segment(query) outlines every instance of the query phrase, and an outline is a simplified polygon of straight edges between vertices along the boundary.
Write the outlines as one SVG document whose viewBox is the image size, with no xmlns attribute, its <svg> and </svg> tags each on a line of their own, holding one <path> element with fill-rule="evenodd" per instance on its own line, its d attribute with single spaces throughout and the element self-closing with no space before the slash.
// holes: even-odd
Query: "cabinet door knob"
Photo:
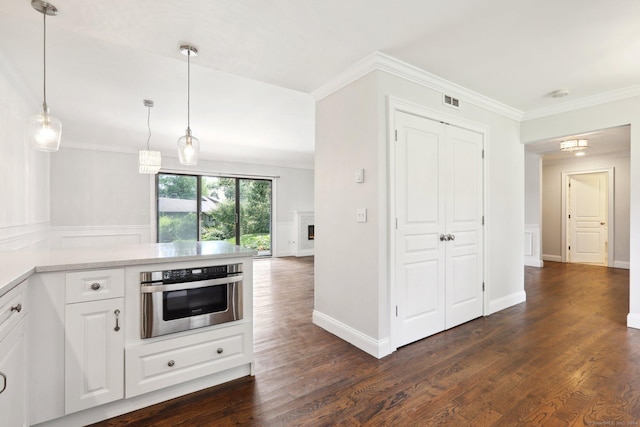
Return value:
<svg viewBox="0 0 640 427">
<path fill-rule="evenodd" d="M 0 389 L 0 394 L 4 392 L 7 387 L 7 378 L 5 374 L 1 372 L 0 371 L 0 375 L 3 379 L 3 386 L 1 390 Z"/>
<path fill-rule="evenodd" d="M 168 362 L 168 366 L 171 367 L 173 367 L 175 364 L 174 360 L 169 360 Z"/>
<path fill-rule="evenodd" d="M 95 291 L 99 290 L 101 287 L 100 283 L 99 283 L 96 282 L 91 285 L 91 289 Z"/>
<path fill-rule="evenodd" d="M 20 303 L 16 305 L 11 307 L 10 311 L 15 311 L 19 313 L 20 313 L 22 309 L 22 305 Z"/>
<path fill-rule="evenodd" d="M 218 348 L 217 351 L 218 354 L 222 354 L 223 352 L 223 348 Z"/>
</svg>

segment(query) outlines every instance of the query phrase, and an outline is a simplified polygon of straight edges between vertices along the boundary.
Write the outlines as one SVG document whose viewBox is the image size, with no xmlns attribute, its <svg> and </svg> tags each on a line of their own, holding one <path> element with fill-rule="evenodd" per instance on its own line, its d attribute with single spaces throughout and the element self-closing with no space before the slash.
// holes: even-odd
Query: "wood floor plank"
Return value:
<svg viewBox="0 0 640 427">
<path fill-rule="evenodd" d="M 629 299 L 629 270 L 583 265 L 546 262 L 543 268 L 525 267 L 526 302 L 406 346 L 380 360 L 374 358 L 312 324 L 313 298 L 313 257 L 259 260 L 254 263 L 254 313 L 255 377 L 247 377 L 105 421 L 95 426 L 269 426 L 505 426 L 536 426 L 640 425 L 640 331 L 626 328 Z"/>
</svg>

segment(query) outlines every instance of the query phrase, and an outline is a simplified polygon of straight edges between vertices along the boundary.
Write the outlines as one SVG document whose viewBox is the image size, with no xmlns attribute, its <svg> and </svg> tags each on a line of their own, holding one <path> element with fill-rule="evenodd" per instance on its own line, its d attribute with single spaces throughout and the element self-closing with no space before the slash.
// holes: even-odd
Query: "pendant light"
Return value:
<svg viewBox="0 0 640 427">
<path fill-rule="evenodd" d="M 151 133 L 150 122 L 150 111 L 154 104 L 153 100 L 143 100 L 144 105 L 148 110 L 147 125 L 148 131 L 147 146 L 147 150 L 139 150 L 139 173 L 144 174 L 157 174 L 161 167 L 161 151 L 150 151 L 150 144 Z"/>
<path fill-rule="evenodd" d="M 197 49 L 189 45 L 182 45 L 180 48 L 180 52 L 188 58 L 188 87 L 187 106 L 187 125 L 186 134 L 178 139 L 178 150 L 180 163 L 184 165 L 196 165 L 198 160 L 199 148 L 199 140 L 192 135 L 190 127 L 190 56 L 197 56 Z"/>
<path fill-rule="evenodd" d="M 60 120 L 50 115 L 50 111 L 46 101 L 46 15 L 53 16 L 57 15 L 57 8 L 51 4 L 40 0 L 32 0 L 31 5 L 35 10 L 43 14 L 43 103 L 42 105 L 43 111 L 31 116 L 28 123 L 28 136 L 32 148 L 36 150 L 49 152 L 58 151 L 61 137 L 61 129 L 62 125 Z"/>
</svg>

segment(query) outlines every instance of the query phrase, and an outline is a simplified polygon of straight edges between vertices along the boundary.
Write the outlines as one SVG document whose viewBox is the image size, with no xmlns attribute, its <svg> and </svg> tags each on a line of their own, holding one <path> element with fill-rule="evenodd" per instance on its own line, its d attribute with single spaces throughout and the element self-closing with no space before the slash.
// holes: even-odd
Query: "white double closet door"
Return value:
<svg viewBox="0 0 640 427">
<path fill-rule="evenodd" d="M 453 327 L 483 315 L 483 135 L 466 129 L 405 113 L 396 112 L 395 119 L 397 135 L 394 145 L 394 204 L 396 225 L 395 229 L 394 262 L 396 317 L 394 324 L 394 342 L 398 347 Z"/>
</svg>

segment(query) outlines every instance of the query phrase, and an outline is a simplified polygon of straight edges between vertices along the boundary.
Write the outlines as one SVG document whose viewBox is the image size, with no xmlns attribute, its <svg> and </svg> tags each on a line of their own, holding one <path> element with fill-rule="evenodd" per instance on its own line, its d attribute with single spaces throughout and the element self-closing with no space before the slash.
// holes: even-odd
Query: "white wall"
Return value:
<svg viewBox="0 0 640 427">
<path fill-rule="evenodd" d="M 633 97 L 607 103 L 526 121 L 522 123 L 522 139 L 524 143 L 532 142 L 624 125 L 631 125 L 630 139 L 631 145 L 629 183 L 640 183 L 640 97 Z M 629 194 L 630 236 L 629 246 L 630 272 L 630 304 L 627 322 L 628 326 L 640 329 L 640 277 L 637 273 L 640 269 L 640 186 L 630 186 Z"/>
<path fill-rule="evenodd" d="M 0 250 L 10 250 L 47 246 L 47 232 L 49 217 L 49 160 L 50 154 L 31 150 L 26 137 L 25 126 L 30 115 L 39 112 L 41 105 L 22 90 L 19 78 L 14 76 L 5 61 L 0 56 Z"/>
<path fill-rule="evenodd" d="M 316 108 L 316 209 L 315 302 L 314 321 L 373 355 L 382 356 L 390 337 L 389 250 L 388 222 L 389 218 L 387 124 L 387 98 L 391 96 L 437 111 L 456 116 L 489 127 L 486 163 L 488 171 L 486 218 L 487 264 L 486 276 L 489 293 L 489 313 L 524 301 L 523 258 L 524 208 L 523 183 L 524 179 L 523 150 L 519 137 L 520 128 L 517 121 L 466 103 L 456 112 L 442 105 L 442 93 L 382 71 L 374 71 L 320 100 Z M 356 208 L 368 208 L 368 222 L 364 224 L 355 222 Z M 356 168 L 365 168 L 365 184 L 354 184 L 353 175 Z"/>
<path fill-rule="evenodd" d="M 524 184 L 525 204 L 525 225 L 524 262 L 526 266 L 542 267 L 541 234 L 542 225 L 541 210 L 541 183 L 542 179 L 541 175 L 542 161 L 540 155 L 531 153 L 525 153 L 525 180 Z"/>
<path fill-rule="evenodd" d="M 364 340 L 377 341 L 385 337 L 385 318 L 388 308 L 380 312 L 380 287 L 386 285 L 386 276 L 380 269 L 386 270 L 386 261 L 379 258 L 379 247 L 384 245 L 384 236 L 380 236 L 380 228 L 386 224 L 386 209 L 380 209 L 379 199 L 386 196 L 378 190 L 380 183 L 386 182 L 385 170 L 378 166 L 387 160 L 381 156 L 378 123 L 379 118 L 377 89 L 378 77 L 374 72 L 321 100 L 316 107 L 315 194 L 315 313 L 333 322 L 339 322 L 362 336 Z M 367 223 L 356 223 L 356 208 L 367 208 Z M 364 168 L 365 182 L 359 185 L 353 181 L 355 169 Z"/>
<path fill-rule="evenodd" d="M 139 174 L 137 168 L 137 153 L 127 153 L 69 148 L 63 148 L 51 158 L 51 210 L 52 246 L 56 247 L 127 243 L 143 243 L 155 240 L 154 213 L 154 176 Z M 222 173 L 279 176 L 275 181 L 276 233 L 275 237 L 277 256 L 288 255 L 294 253 L 294 244 L 287 243 L 294 240 L 293 219 L 293 210 L 313 210 L 313 170 L 201 160 L 197 166 L 187 169 L 179 163 L 175 157 L 163 156 L 163 170 L 180 171 L 187 173 Z"/>
<path fill-rule="evenodd" d="M 540 224 L 541 220 L 541 190 L 540 186 L 541 182 L 541 159 L 540 155 L 531 153 L 525 153 L 525 191 L 525 224 Z"/>
<path fill-rule="evenodd" d="M 614 254 L 613 265 L 619 267 L 628 267 L 629 263 L 630 225 L 629 207 L 630 185 L 630 157 L 593 157 L 585 156 L 585 157 L 559 163 L 543 163 L 543 210 L 544 214 L 542 232 L 543 243 L 542 250 L 544 260 L 561 261 L 562 255 L 562 172 L 576 172 L 614 168 Z"/>
</svg>

